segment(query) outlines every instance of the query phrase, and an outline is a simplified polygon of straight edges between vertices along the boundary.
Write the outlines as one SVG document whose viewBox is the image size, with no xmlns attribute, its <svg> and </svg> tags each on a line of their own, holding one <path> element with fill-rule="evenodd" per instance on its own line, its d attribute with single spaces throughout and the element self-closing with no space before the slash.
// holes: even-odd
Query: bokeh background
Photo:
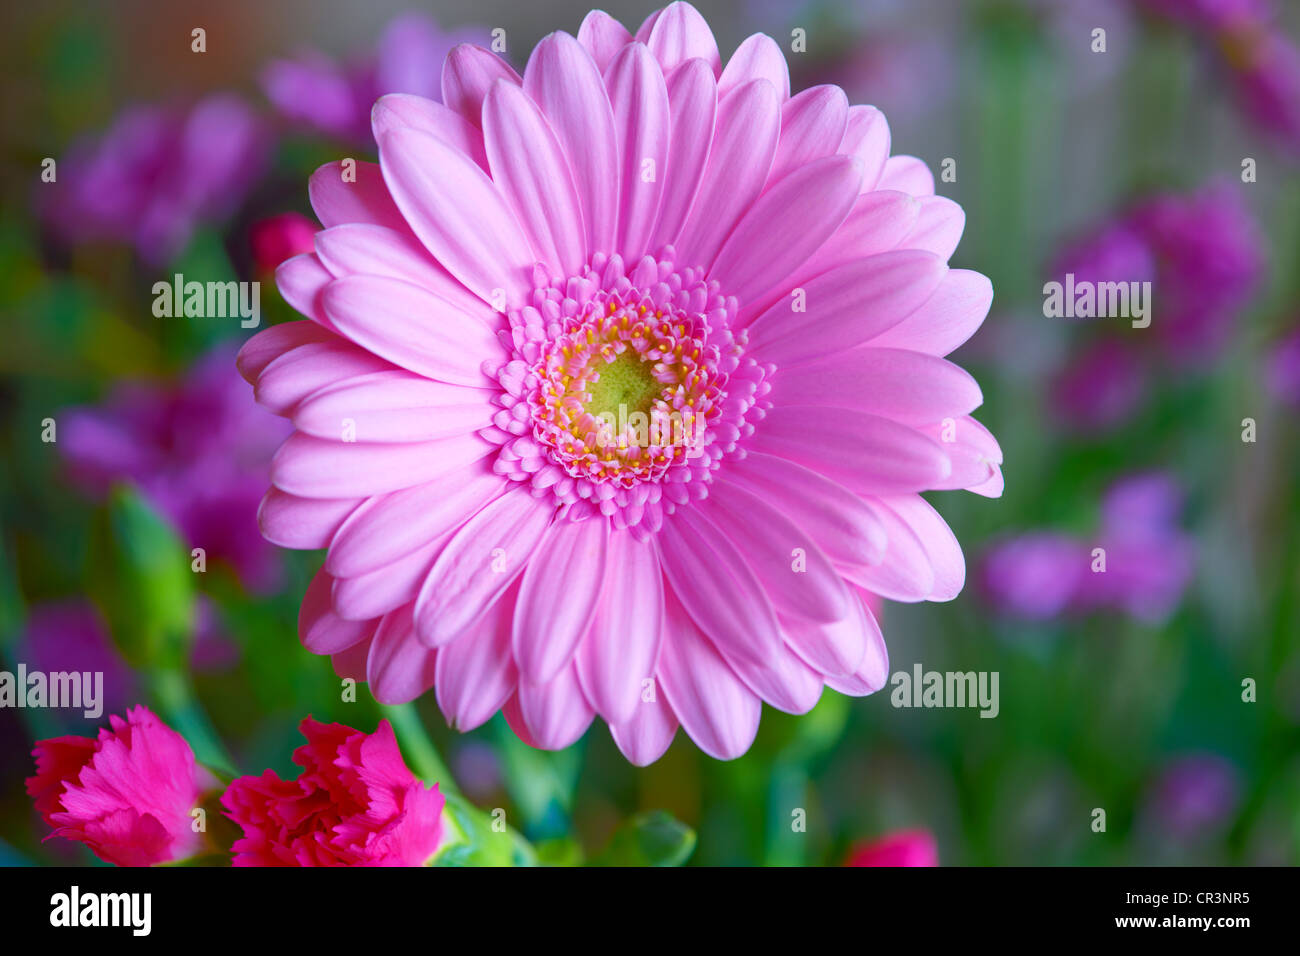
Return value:
<svg viewBox="0 0 1300 956">
<path fill-rule="evenodd" d="M 893 670 L 998 671 L 1001 711 L 893 708 L 889 689 L 856 701 L 828 691 L 812 714 L 795 718 L 767 709 L 753 750 L 729 764 L 703 757 L 684 735 L 649 769 L 629 767 L 599 722 L 569 751 L 538 753 L 517 742 L 499 718 L 467 736 L 448 731 L 430 696 L 390 717 L 423 723 L 467 796 L 482 808 L 501 807 L 548 861 L 596 858 L 621 822 L 642 810 L 666 810 L 697 833 L 693 864 L 839 864 L 859 845 L 904 830 L 932 834 L 941 864 L 1293 864 L 1300 860 L 1300 60 L 1300 6 L 1239 0 L 730 0 L 698 0 L 726 58 L 749 33 L 807 31 L 807 52 L 791 55 L 795 88 L 831 81 L 887 113 L 895 149 L 956 172 L 936 189 L 965 207 L 968 225 L 953 264 L 989 274 L 997 294 L 985 328 L 956 354 L 986 393 L 979 415 L 1003 444 L 1007 492 L 993 501 L 950 491 L 930 496 L 964 543 L 969 584 L 949 605 L 886 605 L 882 617 Z M 344 703 L 329 662 L 296 641 L 296 609 L 321 556 L 260 545 L 254 515 L 279 427 L 234 373 L 232 353 L 249 333 L 234 319 L 155 318 L 151 285 L 181 271 L 189 278 L 262 280 L 263 325 L 292 317 L 269 273 L 301 240 L 308 173 L 340 155 L 373 159 L 374 147 L 328 116 L 288 116 L 268 77 L 271 63 L 297 57 L 346 90 L 384 82 L 370 66 L 391 19 L 411 10 L 484 45 L 499 26 L 517 69 L 538 39 L 555 28 L 575 32 L 589 6 L 578 0 L 352 4 L 314 0 L 85 4 L 8 4 L 0 15 L 0 56 L 6 64 L 2 119 L 0 477 L 0 658 L 3 666 L 106 671 L 104 719 L 53 710 L 0 709 L 0 861 L 19 864 L 94 863 L 87 851 L 47 836 L 23 789 L 33 740 L 61 733 L 92 734 L 109 713 L 146 701 L 206 754 L 247 772 L 290 772 L 298 720 L 308 713 L 371 731 L 382 713 L 365 691 Z M 1153 326 L 1044 317 L 1043 284 L 1067 270 L 1082 276 L 1153 280 Z M 604 8 L 634 28 L 654 5 L 617 0 Z M 205 574 L 169 558 L 199 540 L 209 549 Z M 1098 545 L 1109 553 L 1106 575 L 1079 572 Z M 191 53 L 191 29 L 207 30 L 207 53 Z M 41 182 L 44 159 L 58 160 L 56 182 Z"/>
</svg>

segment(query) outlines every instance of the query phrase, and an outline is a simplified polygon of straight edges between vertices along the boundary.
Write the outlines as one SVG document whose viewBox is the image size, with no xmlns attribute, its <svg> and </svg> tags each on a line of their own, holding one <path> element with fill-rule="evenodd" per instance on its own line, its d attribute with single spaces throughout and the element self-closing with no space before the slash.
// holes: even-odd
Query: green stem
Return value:
<svg viewBox="0 0 1300 956">
<path fill-rule="evenodd" d="M 160 669 L 149 672 L 148 681 L 152 694 L 171 725 L 188 741 L 200 763 L 231 777 L 238 775 L 235 765 L 202 706 L 198 701 L 188 677 L 179 669 Z"/>
</svg>

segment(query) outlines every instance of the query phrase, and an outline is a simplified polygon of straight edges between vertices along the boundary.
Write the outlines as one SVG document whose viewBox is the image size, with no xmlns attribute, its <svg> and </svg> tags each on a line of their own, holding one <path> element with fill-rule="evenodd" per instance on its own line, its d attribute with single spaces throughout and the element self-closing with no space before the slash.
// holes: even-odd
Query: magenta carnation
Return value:
<svg viewBox="0 0 1300 956">
<path fill-rule="evenodd" d="M 750 747 L 764 702 L 792 714 L 809 711 L 826 686 L 857 696 L 879 689 L 888 673 L 882 637 L 862 592 L 900 601 L 950 600 L 963 588 L 965 565 L 956 537 L 919 492 L 946 488 L 1001 494 L 1000 448 L 970 414 L 983 400 L 976 381 L 944 357 L 979 328 L 993 295 L 985 276 L 947 267 L 965 220 L 918 158 L 889 155 L 889 129 L 880 113 L 825 85 L 790 96 L 786 61 L 775 40 L 755 34 L 723 66 L 709 26 L 689 3 L 673 3 L 631 33 L 602 12 L 589 14 L 576 38 L 557 31 L 536 47 L 522 76 L 487 50 L 462 44 L 444 62 L 441 104 L 409 95 L 381 98 L 372 115 L 381 163 L 357 165 L 355 183 L 334 163 L 315 173 L 309 191 L 320 222 L 315 253 L 290 260 L 277 273 L 282 293 L 309 319 L 265 330 L 244 346 L 239 365 L 262 403 L 297 428 L 276 456 L 260 522 L 268 539 L 289 547 L 330 549 L 300 611 L 301 640 L 386 702 L 406 701 L 431 688 L 456 727 L 472 729 L 501 709 L 521 739 L 541 748 L 569 746 L 599 713 L 633 763 L 655 761 L 681 726 L 711 756 L 731 759 Z"/>
<path fill-rule="evenodd" d="M 876 840 L 857 844 L 852 849 L 844 865 L 851 867 L 937 867 L 939 863 L 937 844 L 933 835 L 926 829 L 893 832 Z"/>
<path fill-rule="evenodd" d="M 339 724 L 322 724 L 307 717 L 300 728 L 308 743 L 295 751 L 293 759 L 303 769 L 296 781 L 284 781 L 269 769 L 260 776 L 244 776 L 233 781 L 220 799 L 227 816 L 242 827 L 244 836 L 234 843 L 234 866 L 331 866 L 335 865 L 422 866 L 437 851 L 442 835 L 441 813 L 445 802 L 436 785 L 426 788 L 405 765 L 389 722 L 381 721 L 375 733 L 367 734 Z"/>
<path fill-rule="evenodd" d="M 53 835 L 85 843 L 100 859 L 122 866 L 142 866 L 184 859 L 196 855 L 203 847 L 203 833 L 194 831 L 192 811 L 199 806 L 202 794 L 216 785 L 215 778 L 197 763 L 188 742 L 144 707 L 140 705 L 128 711 L 125 718 L 110 716 L 111 728 L 101 729 L 97 738 L 70 736 L 40 740 L 33 752 L 38 772 L 25 783 L 39 813 L 54 830 Z"/>
</svg>

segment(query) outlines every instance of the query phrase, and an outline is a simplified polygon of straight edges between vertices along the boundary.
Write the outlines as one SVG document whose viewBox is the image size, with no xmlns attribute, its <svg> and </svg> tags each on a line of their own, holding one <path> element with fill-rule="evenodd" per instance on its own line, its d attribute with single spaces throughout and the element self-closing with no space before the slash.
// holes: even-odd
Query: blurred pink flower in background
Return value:
<svg viewBox="0 0 1300 956">
<path fill-rule="evenodd" d="M 125 718 L 110 716 L 110 728 L 101 729 L 97 738 L 71 736 L 39 740 L 33 753 L 38 772 L 25 783 L 39 813 L 54 830 L 53 835 L 84 843 L 101 859 L 120 866 L 143 866 L 180 860 L 199 854 L 203 847 L 203 833 L 194 833 L 192 811 L 200 805 L 202 794 L 218 784 L 214 777 L 197 763 L 188 743 L 144 706 L 129 709 Z"/>
<path fill-rule="evenodd" d="M 436 783 L 427 787 L 414 776 L 403 761 L 391 726 L 385 719 L 371 735 L 340 724 L 323 724 L 307 717 L 299 727 L 308 742 L 296 750 L 292 760 L 303 769 L 296 780 L 285 781 L 269 768 L 261 776 L 243 776 L 233 781 L 220 799 L 228 817 L 243 828 L 243 837 L 234 843 L 234 866 L 423 866 L 441 844 L 443 800 Z"/>
<path fill-rule="evenodd" d="M 938 847 L 934 836 L 927 830 L 917 829 L 892 833 L 871 841 L 859 843 L 852 848 L 844 865 L 853 867 L 939 867 Z"/>
<path fill-rule="evenodd" d="M 280 562 L 274 550 L 258 535 L 256 518 L 273 452 L 289 431 L 287 426 L 260 411 L 237 376 L 231 370 L 236 348 L 224 344 L 203 357 L 175 384 L 132 382 L 119 384 L 103 404 L 66 409 L 59 415 L 59 448 L 74 482 L 99 495 L 115 482 L 131 482 L 155 507 L 172 521 L 191 546 L 204 548 L 210 560 L 227 560 L 247 587 L 262 590 L 274 587 L 280 576 Z"/>
<path fill-rule="evenodd" d="M 1258 287 L 1266 263 L 1262 236 L 1234 184 L 1216 181 L 1193 192 L 1156 194 L 1142 198 L 1085 237 L 1069 245 L 1057 259 L 1051 275 L 1056 280 L 1071 272 L 1079 282 L 1153 282 L 1150 335 L 1155 337 L 1164 353 L 1180 360 L 1211 360 Z M 1148 330 L 1138 329 L 1129 337 L 1135 344 L 1144 345 Z M 1120 320 L 1108 318 L 1094 321 L 1113 323 Z"/>
<path fill-rule="evenodd" d="M 255 221 L 249 228 L 249 240 L 255 270 L 259 276 L 270 274 L 281 264 L 296 255 L 312 252 L 314 248 L 314 236 L 320 227 L 306 216 L 295 212 L 288 212 Z"/>
<path fill-rule="evenodd" d="M 1266 373 L 1265 381 L 1270 394 L 1278 401 L 1300 408 L 1300 328 L 1296 328 L 1275 345 L 1269 358 Z"/>
<path fill-rule="evenodd" d="M 898 601 L 952 600 L 966 580 L 961 545 L 920 491 L 963 488 L 994 498 L 1002 493 L 1001 449 L 970 413 L 983 401 L 977 382 L 945 358 L 983 323 L 993 292 L 986 277 L 946 265 L 965 226 L 959 206 L 934 194 L 933 175 L 916 157 L 890 155 L 885 117 L 826 85 L 792 96 L 782 48 L 761 33 L 746 39 L 724 67 L 709 25 L 691 5 L 677 2 L 651 15 L 635 34 L 597 10 L 574 37 L 556 31 L 535 48 L 523 75 L 482 47 L 457 46 L 441 70 L 446 106 L 414 96 L 385 96 L 372 112 L 381 165 L 358 164 L 356 184 L 342 183 L 338 163 L 318 170 L 308 190 L 321 223 L 315 253 L 289 260 L 277 274 L 284 297 L 309 319 L 267 329 L 246 343 L 239 365 L 265 407 L 292 420 L 297 431 L 276 455 L 261 522 L 268 539 L 292 548 L 330 548 L 299 615 L 302 641 L 385 702 L 408 701 L 434 686 L 441 709 L 459 729 L 478 727 L 500 709 L 522 741 L 551 750 L 571 745 L 600 713 L 623 752 L 637 765 L 658 759 L 680 725 L 712 757 L 736 758 L 754 741 L 763 701 L 792 714 L 811 710 L 825 687 L 860 696 L 882 687 L 888 669 L 882 637 L 863 592 Z M 661 439 L 642 441 L 626 412 L 653 420 Z M 345 413 L 356 428 L 351 440 L 338 432 Z"/>
<path fill-rule="evenodd" d="M 1178 527 L 1183 495 L 1173 477 L 1164 473 L 1149 473 L 1126 478 L 1114 483 L 1102 498 L 1099 528 L 1088 538 L 1044 530 L 1027 533 L 995 545 L 984 557 L 981 568 L 982 589 L 996 607 L 1013 616 L 1038 620 L 1052 619 L 1064 613 L 1083 614 L 1102 609 L 1117 609 L 1143 620 L 1159 621 L 1168 617 L 1178 605 L 1194 571 L 1194 540 Z M 1093 571 L 1096 548 L 1105 550 L 1105 571 Z"/>
<path fill-rule="evenodd" d="M 485 29 L 466 27 L 445 30 L 425 14 L 409 13 L 392 20 L 383 32 L 372 55 L 358 62 L 341 64 L 316 51 L 304 51 L 293 58 L 273 61 L 264 72 L 261 83 L 270 101 L 284 118 L 319 132 L 351 143 L 370 140 L 370 109 L 379 97 L 391 93 L 407 93 L 441 101 L 441 74 L 438 67 L 453 47 L 462 42 L 484 42 L 488 38 Z"/>
<path fill-rule="evenodd" d="M 232 95 L 219 92 L 186 109 L 140 105 L 121 113 L 101 136 L 75 144 L 58 166 L 57 182 L 42 187 L 39 207 L 52 234 L 67 242 L 106 240 L 130 243 L 150 266 L 164 265 L 183 251 L 196 227 L 204 221 L 221 219 L 236 210 L 269 161 L 269 141 L 262 123 L 245 103 Z"/>
</svg>

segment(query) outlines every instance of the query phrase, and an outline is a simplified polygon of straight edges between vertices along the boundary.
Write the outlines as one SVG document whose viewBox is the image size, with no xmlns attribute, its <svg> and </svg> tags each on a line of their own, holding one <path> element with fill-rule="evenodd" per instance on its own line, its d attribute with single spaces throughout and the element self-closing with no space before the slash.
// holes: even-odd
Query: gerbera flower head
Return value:
<svg viewBox="0 0 1300 956">
<path fill-rule="evenodd" d="M 957 540 L 919 491 L 966 488 L 994 497 L 1001 491 L 998 444 L 969 414 L 982 400 L 974 379 L 944 358 L 980 326 L 992 298 L 987 278 L 946 266 L 965 221 L 918 158 L 889 155 L 889 128 L 880 113 L 825 85 L 791 95 L 785 56 L 772 38 L 752 35 L 723 66 L 709 26 L 689 3 L 672 3 L 632 33 L 600 11 L 588 15 L 576 37 L 557 32 L 540 41 L 521 76 L 488 50 L 462 44 L 444 62 L 441 104 L 411 96 L 382 97 L 372 113 L 380 163 L 322 167 L 309 190 L 322 225 L 315 251 L 280 268 L 280 290 L 309 320 L 268 329 L 247 343 L 239 363 L 262 403 L 297 427 L 276 457 L 261 517 L 264 534 L 286 547 L 330 548 L 300 613 L 301 639 L 384 701 L 408 700 L 432 687 L 448 720 L 468 730 L 502 709 L 521 739 L 547 749 L 570 745 L 599 713 L 633 763 L 656 760 L 681 726 L 711 756 L 734 758 L 753 742 L 763 701 L 790 713 L 810 710 L 826 686 L 860 696 L 884 684 L 888 661 L 866 594 L 902 601 L 949 600 L 962 588 L 965 567 Z"/>
</svg>

